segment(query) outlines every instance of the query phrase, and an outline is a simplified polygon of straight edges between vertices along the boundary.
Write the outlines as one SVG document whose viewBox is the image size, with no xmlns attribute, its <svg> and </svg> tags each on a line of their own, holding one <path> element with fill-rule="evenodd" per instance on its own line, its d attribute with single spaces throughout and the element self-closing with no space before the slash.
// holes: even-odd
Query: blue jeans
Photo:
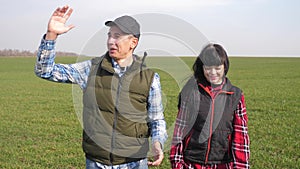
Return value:
<svg viewBox="0 0 300 169">
<path fill-rule="evenodd" d="M 105 165 L 101 163 L 95 162 L 86 158 L 86 169 L 148 169 L 148 165 L 147 164 L 148 162 L 147 158 L 134 162 L 127 163 L 118 165 L 108 166 L 110 165 Z"/>
</svg>

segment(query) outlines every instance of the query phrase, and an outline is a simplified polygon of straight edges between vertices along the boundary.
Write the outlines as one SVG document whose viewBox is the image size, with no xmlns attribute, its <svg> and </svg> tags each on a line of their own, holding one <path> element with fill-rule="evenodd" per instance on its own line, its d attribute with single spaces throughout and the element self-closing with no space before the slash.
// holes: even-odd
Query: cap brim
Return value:
<svg viewBox="0 0 300 169">
<path fill-rule="evenodd" d="M 117 26 L 120 30 L 126 34 L 133 34 L 127 30 L 123 25 L 120 25 L 116 23 L 113 21 L 107 21 L 106 20 L 105 25 L 109 27 L 113 26 Z"/>
<path fill-rule="evenodd" d="M 113 26 L 117 26 L 120 30 L 126 34 L 132 34 L 134 37 L 139 38 L 140 35 L 136 35 L 129 31 L 122 25 L 120 25 L 116 23 L 113 21 L 107 21 L 106 20 L 105 25 L 109 27 Z"/>
<path fill-rule="evenodd" d="M 106 26 L 110 26 L 117 25 L 112 21 L 106 21 L 105 24 Z"/>
</svg>

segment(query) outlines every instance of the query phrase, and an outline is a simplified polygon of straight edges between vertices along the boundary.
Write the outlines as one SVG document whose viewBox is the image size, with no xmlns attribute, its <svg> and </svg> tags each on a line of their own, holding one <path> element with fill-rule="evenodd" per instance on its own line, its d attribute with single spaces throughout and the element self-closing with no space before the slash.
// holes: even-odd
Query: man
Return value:
<svg viewBox="0 0 300 169">
<path fill-rule="evenodd" d="M 162 149 L 163 145 L 167 138 L 166 129 L 166 124 L 164 119 L 159 75 L 146 67 L 143 63 L 143 60 L 132 53 L 139 42 L 140 32 L 140 26 L 135 19 L 129 16 L 122 16 L 112 21 L 104 22 L 109 28 L 107 43 L 108 51 L 102 56 L 78 63 L 72 64 L 55 64 L 55 43 L 58 36 L 65 33 L 74 28 L 74 25 L 66 25 L 66 22 L 74 10 L 66 6 L 56 9 L 49 20 L 47 33 L 43 37 L 38 51 L 35 72 L 37 76 L 52 81 L 64 83 L 74 83 L 79 85 L 83 91 L 83 125 L 84 125 L 82 146 L 86 156 L 86 168 L 148 168 L 148 166 L 156 166 L 160 165 L 164 157 Z M 149 147 L 149 138 L 151 135 L 151 141 L 154 161 L 147 160 L 147 154 Z"/>
</svg>

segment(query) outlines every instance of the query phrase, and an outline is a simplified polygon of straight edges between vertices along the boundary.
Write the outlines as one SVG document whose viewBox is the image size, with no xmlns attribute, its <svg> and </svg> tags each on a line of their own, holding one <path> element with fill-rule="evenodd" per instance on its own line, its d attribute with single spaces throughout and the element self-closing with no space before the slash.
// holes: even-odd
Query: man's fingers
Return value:
<svg viewBox="0 0 300 169">
<path fill-rule="evenodd" d="M 65 25 L 65 24 L 71 15 L 73 11 L 74 10 L 67 5 L 66 5 L 62 7 L 58 7 L 54 12 L 50 19 L 48 24 L 48 28 L 47 32 L 51 32 L 51 33 L 56 35 L 57 36 L 52 36 L 51 40 L 52 39 L 54 39 L 58 36 L 57 35 L 63 34 L 69 31 L 75 27 L 75 26 L 71 24 L 69 25 Z M 50 35 L 50 33 L 48 37 L 49 39 Z"/>
<path fill-rule="evenodd" d="M 161 146 L 160 142 L 156 141 L 152 146 L 152 151 L 154 156 L 154 160 L 153 162 L 149 162 L 148 165 L 151 166 L 156 166 L 160 165 L 163 160 L 164 156 L 164 154 L 162 150 L 162 146 Z"/>
<path fill-rule="evenodd" d="M 74 9 L 70 8 L 67 13 L 67 15 L 66 13 L 64 17 L 67 21 L 68 19 L 72 13 L 74 11 L 72 10 Z"/>
<path fill-rule="evenodd" d="M 59 6 L 53 13 L 53 16 L 58 16 L 60 10 Z"/>
<path fill-rule="evenodd" d="M 70 25 L 66 28 L 68 28 L 68 31 L 74 28 L 76 26 L 74 25 Z"/>
<path fill-rule="evenodd" d="M 162 163 L 164 156 L 164 154 L 161 154 L 157 155 L 158 156 L 154 159 L 156 160 L 152 162 L 148 162 L 148 165 L 153 166 L 158 166 Z"/>
<path fill-rule="evenodd" d="M 68 7 L 70 6 L 66 5 L 65 6 L 61 8 L 62 7 L 59 7 L 54 11 L 53 16 L 58 16 L 63 17 L 67 19 L 69 18 L 73 11 L 73 9 L 71 8 Z"/>
<path fill-rule="evenodd" d="M 70 6 L 66 5 L 65 6 L 61 8 L 60 12 L 63 14 L 64 14 L 68 11 L 69 7 Z"/>
</svg>

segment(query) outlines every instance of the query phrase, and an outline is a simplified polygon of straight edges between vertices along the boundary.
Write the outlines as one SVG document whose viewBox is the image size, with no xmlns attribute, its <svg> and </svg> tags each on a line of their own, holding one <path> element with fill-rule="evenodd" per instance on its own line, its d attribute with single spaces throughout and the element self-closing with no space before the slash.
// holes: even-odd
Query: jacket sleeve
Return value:
<svg viewBox="0 0 300 169">
<path fill-rule="evenodd" d="M 170 153 L 170 157 L 169 157 L 172 169 L 180 169 L 184 168 L 183 150 L 184 144 L 185 131 L 187 126 L 188 126 L 188 118 L 186 113 L 185 113 L 187 108 L 186 104 L 179 99 L 178 110 L 178 112 L 175 124 L 173 135 L 171 148 Z"/>
<path fill-rule="evenodd" d="M 234 130 L 233 134 L 232 147 L 234 162 L 234 168 L 237 169 L 246 169 L 250 168 L 249 162 L 250 154 L 250 141 L 248 133 L 248 126 L 247 128 L 248 119 L 246 111 L 245 99 L 243 93 L 234 114 L 233 129 Z"/>
</svg>

